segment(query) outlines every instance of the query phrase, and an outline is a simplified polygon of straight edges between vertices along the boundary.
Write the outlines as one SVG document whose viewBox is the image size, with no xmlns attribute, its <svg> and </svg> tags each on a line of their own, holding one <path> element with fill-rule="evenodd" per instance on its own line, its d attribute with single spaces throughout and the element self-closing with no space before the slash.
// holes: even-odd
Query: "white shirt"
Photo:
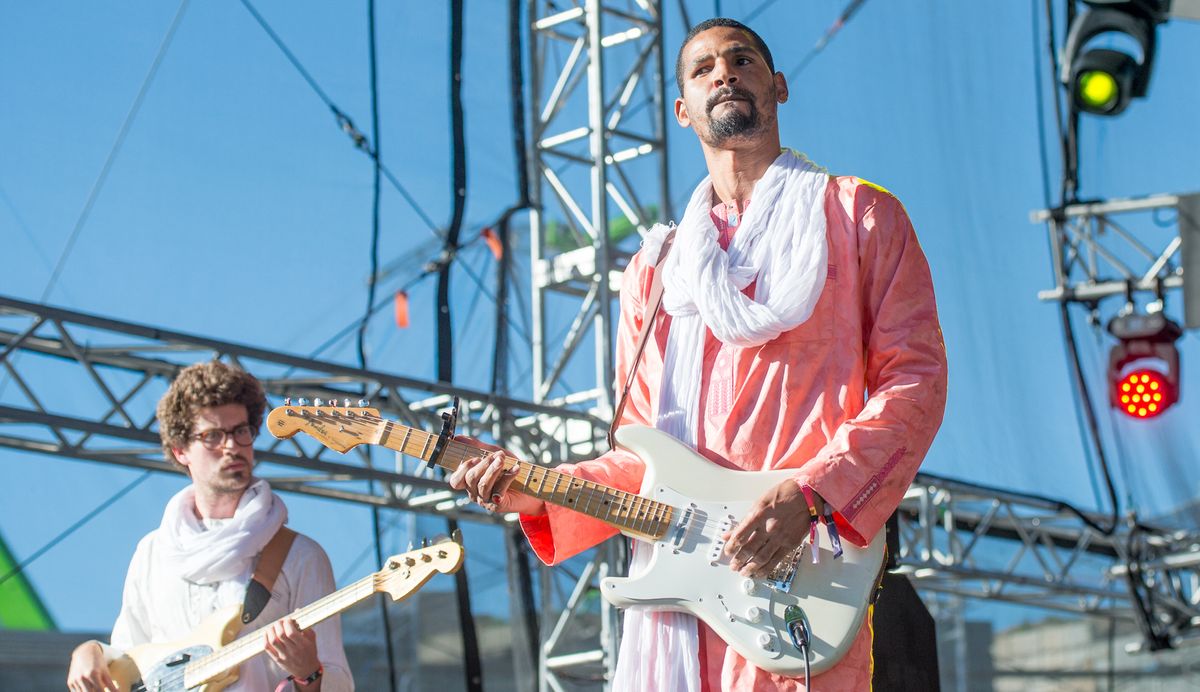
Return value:
<svg viewBox="0 0 1200 692">
<path fill-rule="evenodd" d="M 157 529 L 140 540 L 130 564 L 124 589 L 121 609 L 113 629 L 111 645 L 120 650 L 147 643 L 168 643 L 188 637 L 200 622 L 217 610 L 233 603 L 222 602 L 218 595 L 219 583 L 200 585 L 154 568 L 159 562 L 153 554 Z M 242 632 L 249 633 L 331 593 L 335 585 L 331 566 L 325 551 L 312 539 L 298 533 L 272 589 L 271 599 L 257 618 L 243 627 Z M 354 685 L 342 644 L 340 617 L 335 616 L 315 626 L 318 655 L 324 669 L 322 686 L 323 692 L 353 692 Z M 272 692 L 289 674 L 264 653 L 241 664 L 238 682 L 226 688 L 229 692 Z M 228 590 L 239 594 L 234 602 L 239 604 L 244 596 L 244 584 L 242 589 Z"/>
</svg>

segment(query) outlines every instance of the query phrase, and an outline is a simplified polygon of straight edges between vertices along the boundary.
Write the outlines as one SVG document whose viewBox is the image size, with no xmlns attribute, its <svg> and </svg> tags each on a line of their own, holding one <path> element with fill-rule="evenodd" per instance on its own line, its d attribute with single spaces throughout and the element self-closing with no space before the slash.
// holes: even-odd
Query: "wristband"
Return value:
<svg viewBox="0 0 1200 692">
<path fill-rule="evenodd" d="M 287 678 L 300 687 L 306 687 L 317 681 L 323 674 L 323 666 L 319 665 L 319 667 L 312 673 L 302 680 L 292 675 Z"/>
<path fill-rule="evenodd" d="M 812 564 L 818 564 L 820 560 L 820 556 L 819 535 L 817 531 L 817 526 L 819 522 L 819 516 L 815 506 L 814 497 L 814 491 L 808 484 L 800 486 L 808 506 L 810 522 L 809 529 L 809 537 L 811 546 L 812 560 Z"/>
<path fill-rule="evenodd" d="M 833 558 L 838 560 L 843 554 L 843 550 L 838 531 L 833 515 L 833 511 L 829 504 L 825 504 L 824 520 L 833 550 Z"/>
</svg>

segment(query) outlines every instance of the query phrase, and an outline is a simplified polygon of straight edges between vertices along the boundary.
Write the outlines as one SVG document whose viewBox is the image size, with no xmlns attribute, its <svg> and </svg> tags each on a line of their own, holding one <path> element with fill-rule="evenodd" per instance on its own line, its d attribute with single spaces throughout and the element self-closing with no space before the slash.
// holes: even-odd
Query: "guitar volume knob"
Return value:
<svg viewBox="0 0 1200 692">
<path fill-rule="evenodd" d="M 753 623 L 760 623 L 763 619 L 763 613 L 762 609 L 756 606 L 752 606 L 746 610 L 746 619 Z"/>
<path fill-rule="evenodd" d="M 756 589 L 756 582 L 752 579 L 746 578 L 741 581 L 741 588 L 743 592 L 747 595 L 753 595 Z"/>
</svg>

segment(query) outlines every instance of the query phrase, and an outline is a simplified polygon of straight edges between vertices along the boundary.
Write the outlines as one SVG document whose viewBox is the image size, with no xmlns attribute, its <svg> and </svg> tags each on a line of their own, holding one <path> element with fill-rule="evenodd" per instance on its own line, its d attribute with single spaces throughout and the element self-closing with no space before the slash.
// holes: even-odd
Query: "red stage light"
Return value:
<svg viewBox="0 0 1200 692">
<path fill-rule="evenodd" d="M 1119 384 L 1119 410 L 1133 418 L 1149 418 L 1162 414 L 1176 399 L 1172 384 L 1163 373 L 1152 369 L 1139 369 L 1124 375 Z"/>
<path fill-rule="evenodd" d="M 1109 393 L 1111 405 L 1130 417 L 1141 419 L 1156 417 L 1180 399 L 1180 358 L 1175 343 L 1183 332 L 1182 328 L 1159 311 L 1144 314 L 1133 311 L 1132 307 L 1109 322 L 1108 329 L 1119 341 L 1110 350 L 1108 372 Z"/>
</svg>

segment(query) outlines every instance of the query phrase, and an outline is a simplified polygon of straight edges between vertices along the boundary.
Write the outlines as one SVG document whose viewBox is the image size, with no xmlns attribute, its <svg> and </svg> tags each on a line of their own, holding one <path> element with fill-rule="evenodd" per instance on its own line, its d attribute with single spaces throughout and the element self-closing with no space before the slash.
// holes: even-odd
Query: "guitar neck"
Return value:
<svg viewBox="0 0 1200 692">
<path fill-rule="evenodd" d="M 190 687 L 207 681 L 265 651 L 265 633 L 277 620 L 241 637 L 211 654 L 198 659 L 188 664 L 185 673 Z M 380 573 L 373 573 L 364 578 L 324 597 L 292 613 L 288 617 L 294 619 L 301 630 L 306 630 L 368 598 L 377 591 L 377 583 Z"/>
<path fill-rule="evenodd" d="M 611 525 L 628 534 L 650 540 L 658 539 L 666 534 L 674 517 L 674 509 L 670 505 L 506 456 L 505 464 L 508 469 L 516 468 L 516 477 L 511 489 L 547 502 L 586 514 Z M 434 453 L 438 436 L 386 420 L 379 420 L 378 437 L 373 443 L 429 462 Z M 454 471 L 464 460 L 480 456 L 489 452 L 451 439 L 435 463 L 448 471 Z"/>
</svg>

